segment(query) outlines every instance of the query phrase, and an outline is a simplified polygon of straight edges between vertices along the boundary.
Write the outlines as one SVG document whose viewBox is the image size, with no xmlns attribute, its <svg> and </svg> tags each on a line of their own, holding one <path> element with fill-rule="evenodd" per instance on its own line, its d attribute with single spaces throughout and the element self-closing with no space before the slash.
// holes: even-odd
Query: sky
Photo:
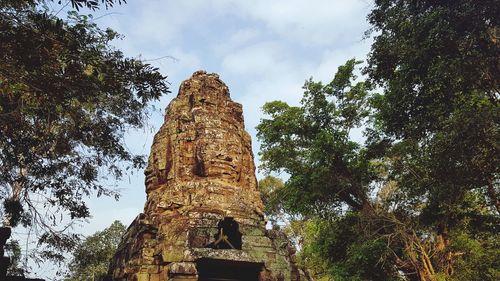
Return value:
<svg viewBox="0 0 500 281">
<path fill-rule="evenodd" d="M 364 38 L 364 32 L 369 29 L 366 17 L 372 6 L 371 0 L 239 0 L 185 0 L 181 1 L 161 0 L 127 0 L 127 4 L 116 6 L 108 10 L 93 12 L 94 20 L 101 28 L 110 27 L 124 36 L 121 40 L 117 40 L 112 43 L 127 56 L 141 59 L 159 68 L 160 72 L 167 76 L 172 92 L 154 103 L 155 110 L 151 116 L 148 129 L 131 132 L 126 135 L 126 142 L 129 149 L 138 154 L 148 155 L 154 134 L 162 124 L 164 111 L 170 100 L 177 95 L 179 84 L 197 70 L 205 70 L 210 73 L 218 73 L 229 89 L 233 100 L 242 104 L 246 128 L 252 137 L 253 151 L 258 165 L 258 144 L 255 127 L 263 116 L 260 109 L 266 101 L 281 100 L 293 105 L 298 105 L 302 96 L 302 84 L 311 77 L 317 81 L 330 82 L 338 66 L 353 57 L 365 60 L 372 41 Z M 121 197 L 118 202 L 111 198 L 89 198 L 88 203 L 92 216 L 88 224 L 83 224 L 74 231 L 87 235 L 106 228 L 116 219 L 128 226 L 143 209 L 146 198 L 143 171 L 137 171 L 121 180 L 107 183 L 121 190 Z M 33 269 L 33 277 L 49 278 L 53 273 L 52 268 Z M 91 11 L 81 10 L 85 14 Z"/>
</svg>

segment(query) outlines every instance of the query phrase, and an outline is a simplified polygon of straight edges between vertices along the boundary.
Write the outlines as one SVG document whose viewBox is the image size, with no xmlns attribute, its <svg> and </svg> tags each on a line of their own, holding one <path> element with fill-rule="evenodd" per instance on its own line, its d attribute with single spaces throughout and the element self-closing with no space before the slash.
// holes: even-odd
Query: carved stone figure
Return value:
<svg viewBox="0 0 500 281">
<path fill-rule="evenodd" d="M 148 164 L 145 172 L 147 200 L 143 214 L 139 215 L 128 229 L 110 267 L 110 276 L 114 280 L 158 281 L 166 280 L 300 280 L 300 274 L 294 264 L 292 248 L 284 236 L 264 229 L 263 205 L 257 188 L 250 136 L 244 129 L 242 106 L 230 99 L 228 87 L 214 74 L 208 74 L 203 71 L 196 71 L 191 78 L 183 82 L 177 95 L 168 106 L 164 123 L 154 139 Z"/>
</svg>

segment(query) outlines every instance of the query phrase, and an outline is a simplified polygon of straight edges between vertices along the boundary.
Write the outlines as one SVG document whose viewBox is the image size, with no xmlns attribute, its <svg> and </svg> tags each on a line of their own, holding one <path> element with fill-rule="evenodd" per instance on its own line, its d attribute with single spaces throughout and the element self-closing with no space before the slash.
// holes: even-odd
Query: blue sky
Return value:
<svg viewBox="0 0 500 281">
<path fill-rule="evenodd" d="M 254 154 L 257 162 L 259 145 L 255 136 L 255 127 L 263 116 L 260 109 L 266 101 L 282 100 L 295 105 L 299 103 L 302 93 L 301 87 L 306 79 L 312 77 L 316 80 L 330 81 L 339 65 L 351 58 L 365 59 L 372 40 L 363 40 L 364 32 L 369 28 L 366 17 L 372 6 L 371 0 L 277 0 L 273 1 L 265 0 L 186 0 L 182 1 L 152 0 L 135 1 L 128 0 L 128 4 L 93 13 L 95 20 L 101 28 L 110 27 L 124 36 L 122 40 L 116 40 L 113 44 L 124 52 L 126 56 L 141 58 L 158 67 L 171 84 L 171 93 L 155 104 L 156 110 L 149 121 L 151 128 L 127 134 L 127 145 L 133 152 L 148 155 L 154 132 L 162 125 L 164 108 L 177 93 L 180 82 L 190 77 L 193 72 L 200 69 L 217 73 L 230 89 L 232 99 L 243 105 L 246 128 L 252 136 Z M 120 189 L 122 194 L 121 200 L 117 202 L 110 198 L 88 199 L 93 218 L 76 231 L 87 235 L 103 229 L 117 219 L 128 225 L 142 210 L 146 199 L 143 171 L 137 171 L 122 181 L 109 183 Z M 38 277 L 49 277 L 52 271 L 47 269 L 39 272 Z"/>
</svg>

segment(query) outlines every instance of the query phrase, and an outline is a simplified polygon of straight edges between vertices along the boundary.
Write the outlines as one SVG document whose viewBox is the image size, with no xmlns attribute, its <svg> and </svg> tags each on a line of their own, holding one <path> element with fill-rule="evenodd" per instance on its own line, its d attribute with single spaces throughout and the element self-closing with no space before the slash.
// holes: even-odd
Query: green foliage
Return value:
<svg viewBox="0 0 500 281">
<path fill-rule="evenodd" d="M 499 11 L 500 2 L 496 0 L 479 2 L 471 0 L 450 1 L 376 1 L 376 5 L 368 18 L 377 34 L 369 58 L 369 65 L 366 70 L 372 80 L 384 87 L 384 94 L 372 98 L 381 134 L 401 140 L 394 151 L 398 158 L 394 163 L 394 170 L 391 176 L 398 179 L 400 186 L 414 198 L 425 197 L 428 203 L 423 211 L 427 215 L 422 218 L 427 223 L 439 223 L 443 229 L 453 225 L 452 214 L 455 210 L 454 206 L 461 203 L 470 192 L 478 192 L 489 195 L 489 206 L 498 212 L 500 207 L 498 196 L 498 177 L 500 164 L 498 154 L 500 139 L 500 112 L 498 106 L 500 71 L 498 67 L 499 45 L 494 33 L 500 24 Z"/>
<path fill-rule="evenodd" d="M 9 240 L 4 247 L 6 254 L 10 259 L 10 264 L 8 268 L 7 269 L 7 276 L 23 276 L 26 272 L 25 268 L 24 267 L 21 263 L 22 254 L 21 253 L 21 248 L 19 244 L 19 241 L 15 240 Z"/>
<path fill-rule="evenodd" d="M 64 214 L 72 221 L 89 217 L 89 211 L 84 199 L 92 195 L 119 197 L 116 191 L 98 181 L 108 176 L 118 179 L 130 169 L 144 167 L 144 157 L 132 154 L 125 146 L 123 137 L 127 130 L 144 127 L 149 111 L 148 103 L 169 92 L 166 78 L 154 67 L 135 59 L 127 58 L 110 44 L 120 35 L 110 29 L 102 30 L 92 20 L 92 16 L 82 16 L 71 10 L 66 21 L 49 14 L 38 5 L 47 1 L 0 1 L 0 199 L 3 204 L 3 219 L 8 221 L 11 226 L 21 225 L 37 227 L 41 244 L 47 244 L 49 248 L 42 248 L 42 258 L 62 259 L 60 252 L 69 251 L 79 237 L 68 232 L 68 227 L 57 228 Z M 72 4 L 77 8 L 85 6 L 92 9 L 98 8 L 100 3 L 106 7 L 125 1 L 85 1 L 73 0 Z"/>
<path fill-rule="evenodd" d="M 299 262 L 306 268 L 312 271 L 313 275 L 319 277 L 324 276 L 328 276 L 334 280 L 401 280 L 398 275 L 394 266 L 388 262 L 387 258 L 390 254 L 387 246 L 388 242 L 384 237 L 366 235 L 360 214 L 351 211 L 344 216 L 334 220 L 311 220 L 306 223 L 304 238 L 306 242 L 302 250 L 299 255 Z"/>
<path fill-rule="evenodd" d="M 498 42 L 488 35 L 498 26 L 498 14 L 472 1 L 376 1 L 376 5 L 369 17 L 377 33 L 366 72 L 371 82 L 356 82 L 353 73 L 356 63 L 353 59 L 340 67 L 333 80 L 326 85 L 308 80 L 305 85 L 304 97 L 300 106 L 292 107 L 280 101 L 267 102 L 263 109 L 269 118 L 263 119 L 257 128 L 261 146 L 262 167 L 269 172 L 285 172 L 291 177 L 279 191 L 282 206 L 286 212 L 311 219 L 302 236 L 301 262 L 311 269 L 317 278 L 340 280 L 495 280 L 500 266 L 496 263 L 500 202 L 498 198 L 500 123 L 500 111 L 498 107 L 498 69 L 490 64 L 498 61 Z M 366 143 L 362 145 L 350 140 L 350 131 L 365 124 Z M 466 22 L 474 20 L 475 32 L 466 29 L 464 36 L 452 15 Z M 373 93 L 371 83 L 378 83 L 384 93 Z M 466 39 L 473 44 L 464 50 L 463 45 Z M 449 53 L 440 44 L 453 47 Z M 473 251 L 480 245 L 484 248 Z"/>
<path fill-rule="evenodd" d="M 291 107 L 284 103 L 278 101 L 267 103 L 263 109 L 271 118 L 262 120 L 258 127 L 258 135 L 262 142 L 261 153 L 264 168 L 270 171 L 289 173 L 290 177 L 284 186 L 269 193 L 266 189 L 263 198 L 278 198 L 283 200 L 278 204 L 275 200 L 264 200 L 267 207 L 281 206 L 286 212 L 316 219 L 307 222 L 303 236 L 303 249 L 300 254 L 301 263 L 312 270 L 317 277 L 345 280 L 389 280 L 397 275 L 384 257 L 388 256 L 387 242 L 380 233 L 366 229 L 361 219 L 364 213 L 372 213 L 373 207 L 369 194 L 373 188 L 371 184 L 379 178 L 375 166 L 371 162 L 378 153 L 372 152 L 374 148 L 364 148 L 348 137 L 351 130 L 362 125 L 369 115 L 368 96 L 370 85 L 365 82 L 353 82 L 356 78 L 353 72 L 358 62 L 353 59 L 342 65 L 330 83 L 326 84 L 309 80 L 304 85 L 304 97 L 300 107 Z M 265 181 L 276 181 L 273 177 Z"/>
<path fill-rule="evenodd" d="M 454 249 L 458 258 L 453 266 L 455 271 L 454 274 L 450 280 L 468 280 L 472 281 L 489 280 L 498 280 L 500 277 L 500 264 L 498 257 L 500 254 L 500 240 L 498 236 L 482 237 L 477 237 L 475 238 L 465 232 L 454 234 L 455 240 L 450 244 L 450 248 Z"/>
<path fill-rule="evenodd" d="M 370 86 L 364 82 L 351 82 L 356 78 L 353 73 L 355 65 L 360 63 L 352 59 L 339 69 L 332 82 L 326 85 L 308 80 L 303 87 L 305 91 L 301 107 L 291 107 L 280 101 L 269 102 L 262 109 L 271 118 L 262 120 L 258 127 L 258 136 L 262 142 L 260 155 L 265 169 L 270 171 L 285 172 L 290 175 L 285 193 L 288 199 L 284 203 L 284 207 L 291 212 L 306 214 L 321 214 L 327 216 L 342 206 L 340 203 L 345 203 L 354 209 L 360 210 L 367 201 L 366 195 L 371 174 L 365 160 L 365 153 L 356 142 L 349 140 L 350 130 L 361 125 L 368 112 L 366 105 L 366 97 Z"/>
<path fill-rule="evenodd" d="M 498 178 L 500 165 L 499 150 L 500 136 L 499 83 L 500 71 L 498 67 L 500 48 L 494 33 L 500 24 L 500 2 L 496 0 L 479 2 L 470 0 L 451 1 L 376 1 L 376 6 L 369 16 L 369 20 L 377 32 L 366 71 L 373 81 L 384 87 L 384 94 L 372 97 L 380 130 L 377 134 L 399 140 L 392 151 L 396 158 L 389 176 L 397 180 L 401 189 L 413 199 L 426 201 L 420 218 L 426 225 L 433 225 L 443 233 L 457 225 L 464 216 L 471 216 L 470 210 L 459 210 L 470 194 L 484 194 L 488 199 L 486 203 L 497 218 L 500 211 Z"/>
<path fill-rule="evenodd" d="M 384 107 L 380 108 L 379 114 L 385 125 L 385 129 L 390 133 L 407 138 L 420 137 L 442 127 L 441 121 L 452 115 L 462 106 L 463 98 L 473 95 L 478 95 L 480 100 L 485 99 L 498 106 L 498 101 L 500 69 L 498 68 L 499 46 L 495 33 L 500 24 L 500 2 L 496 0 L 486 0 L 482 1 L 470 0 L 443 1 L 427 0 L 408 1 L 402 0 L 376 0 L 374 8 L 368 17 L 375 33 L 374 42 L 369 56 L 367 72 L 370 78 L 384 86 Z"/>
<path fill-rule="evenodd" d="M 283 209 L 281 205 L 280 196 L 281 198 L 280 192 L 283 190 L 284 184 L 282 180 L 276 177 L 271 176 L 267 176 L 258 182 L 258 186 L 265 209 L 265 213 L 268 220 L 270 220 L 273 225 L 277 227 L 278 221 L 285 221 Z"/>
<path fill-rule="evenodd" d="M 101 231 L 99 231 L 87 237 L 82 243 L 78 245 L 76 249 L 73 253 L 73 257 L 68 266 L 69 272 L 65 281 L 103 280 L 107 272 L 111 260 L 122 237 L 126 230 L 126 228 L 120 221 L 114 221 L 109 227 Z"/>
</svg>

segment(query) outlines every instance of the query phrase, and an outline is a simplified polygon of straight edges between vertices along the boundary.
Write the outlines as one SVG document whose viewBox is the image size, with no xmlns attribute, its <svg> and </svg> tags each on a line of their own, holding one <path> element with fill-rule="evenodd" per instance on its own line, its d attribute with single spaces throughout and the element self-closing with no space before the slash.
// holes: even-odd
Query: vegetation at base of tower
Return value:
<svg viewBox="0 0 500 281">
<path fill-rule="evenodd" d="M 287 220 L 286 214 L 280 204 L 281 202 L 279 192 L 284 186 L 283 181 L 279 178 L 271 176 L 267 176 L 259 180 L 258 185 L 259 191 L 265 208 L 264 212 L 265 212 L 266 219 L 270 222 L 273 228 L 279 227 L 278 223 Z"/>
<path fill-rule="evenodd" d="M 373 27 L 374 41 L 365 71 L 368 81 L 360 81 L 353 75 L 357 62 L 352 60 L 341 66 L 331 82 L 325 84 L 309 79 L 304 86 L 304 96 L 300 106 L 291 106 L 277 100 L 263 106 L 266 116 L 257 128 L 262 145 L 260 154 L 263 168 L 270 172 L 284 172 L 290 176 L 283 186 L 267 197 L 281 198 L 284 211 L 302 218 L 300 230 L 301 250 L 298 260 L 318 278 L 325 280 L 408 280 L 430 281 L 451 280 L 500 280 L 500 251 L 499 174 L 500 112 L 499 108 L 500 46 L 495 30 L 500 26 L 500 1 L 416 1 L 378 0 L 368 18 Z M 362 145 L 350 138 L 361 126 L 364 130 L 365 141 Z"/>
<path fill-rule="evenodd" d="M 1 1 L 0 2 L 0 198 L 2 205 L 1 218 L 12 227 L 20 225 L 29 228 L 39 239 L 38 258 L 63 260 L 62 252 L 70 250 L 78 240 L 78 235 L 70 232 L 66 223 L 90 217 L 85 199 L 94 196 L 118 196 L 117 192 L 102 182 L 105 177 L 120 178 L 132 168 L 144 167 L 144 157 L 131 153 L 125 146 L 123 137 L 126 130 L 144 127 L 150 110 L 149 103 L 169 91 L 166 79 L 156 68 L 139 60 L 126 57 L 111 45 L 111 41 L 121 37 L 111 29 L 102 30 L 93 21 L 91 16 L 80 15 L 74 10 L 70 11 L 67 19 L 60 19 L 46 8 L 47 1 Z M 125 1 L 88 1 L 72 0 L 73 7 L 97 9 L 101 5 L 108 7 Z"/>
<path fill-rule="evenodd" d="M 4 247 L 6 256 L 10 258 L 10 264 L 7 269 L 7 276 L 23 276 L 27 273 L 26 266 L 22 261 L 23 255 L 22 257 L 22 252 L 21 247 L 18 240 L 9 240 Z"/>
<path fill-rule="evenodd" d="M 119 243 L 126 230 L 126 226 L 119 221 L 114 221 L 110 226 L 89 236 L 77 246 L 72 255 L 74 255 L 68 265 L 68 270 L 65 280 L 70 281 L 103 280 L 107 273 L 109 265 Z"/>
</svg>

